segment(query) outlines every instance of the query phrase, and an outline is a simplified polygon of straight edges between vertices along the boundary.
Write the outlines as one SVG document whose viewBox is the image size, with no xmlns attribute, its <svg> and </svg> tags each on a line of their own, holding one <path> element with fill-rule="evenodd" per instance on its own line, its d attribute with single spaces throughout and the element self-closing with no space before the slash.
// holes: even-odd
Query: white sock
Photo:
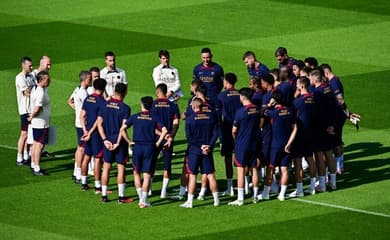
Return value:
<svg viewBox="0 0 390 240">
<path fill-rule="evenodd" d="M 95 187 L 97 188 L 101 188 L 101 181 L 95 181 Z"/>
<path fill-rule="evenodd" d="M 281 185 L 281 187 L 279 195 L 284 196 L 286 192 L 287 188 L 287 185 Z"/>
<path fill-rule="evenodd" d="M 33 170 L 35 166 L 35 163 L 32 161 L 31 160 L 30 166 Z"/>
<path fill-rule="evenodd" d="M 167 195 L 166 194 L 167 187 L 169 183 L 169 178 L 163 178 L 163 182 L 161 192 L 161 194 Z"/>
<path fill-rule="evenodd" d="M 17 153 L 17 162 L 22 162 L 23 160 L 23 154 L 21 153 Z"/>
<path fill-rule="evenodd" d="M 316 178 L 314 177 L 315 178 L 310 178 L 310 189 L 315 189 Z"/>
<path fill-rule="evenodd" d="M 24 150 L 23 154 L 23 158 L 24 160 L 28 160 L 29 157 L 28 152 L 27 150 Z"/>
<path fill-rule="evenodd" d="M 107 185 L 102 185 L 102 196 L 107 196 Z"/>
<path fill-rule="evenodd" d="M 87 184 L 87 176 L 81 176 L 81 180 L 82 184 Z"/>
<path fill-rule="evenodd" d="M 78 167 L 76 169 L 76 179 L 79 180 L 81 179 L 81 169 L 82 168 Z"/>
<path fill-rule="evenodd" d="M 245 193 L 247 194 L 249 192 L 249 188 L 250 176 L 245 176 Z"/>
<path fill-rule="evenodd" d="M 118 184 L 118 196 L 120 197 L 124 197 L 125 195 L 125 185 L 123 182 L 122 184 Z"/>
<path fill-rule="evenodd" d="M 40 165 L 34 165 L 34 170 L 35 172 L 39 172 L 40 170 Z"/>
<path fill-rule="evenodd" d="M 323 176 L 319 176 L 318 179 L 319 177 L 319 185 L 321 189 L 326 189 L 326 179 L 325 178 L 327 177 Z"/>
<path fill-rule="evenodd" d="M 253 187 L 253 198 L 256 199 L 258 195 L 258 187 Z"/>
<path fill-rule="evenodd" d="M 147 201 L 148 193 L 146 192 L 142 192 L 142 203 L 146 203 Z"/>
<path fill-rule="evenodd" d="M 214 201 L 214 203 L 219 202 L 218 193 L 219 192 L 215 192 L 213 193 L 212 193 Z"/>
<path fill-rule="evenodd" d="M 200 193 L 199 194 L 200 196 L 204 196 L 207 189 L 208 188 L 201 187 Z"/>
<path fill-rule="evenodd" d="M 136 191 L 138 195 L 140 203 L 142 200 L 142 188 L 137 188 Z"/>
<path fill-rule="evenodd" d="M 330 180 L 331 186 L 336 186 L 336 173 L 331 173 L 330 176 Z"/>
<path fill-rule="evenodd" d="M 238 199 L 236 200 L 243 201 L 244 199 L 244 188 L 237 188 L 238 195 Z"/>
<path fill-rule="evenodd" d="M 180 186 L 179 195 L 184 196 L 186 192 L 186 186 Z"/>
<path fill-rule="evenodd" d="M 77 177 L 76 176 L 77 174 L 76 171 L 77 166 L 75 161 L 74 163 L 74 169 L 73 176 Z"/>
<path fill-rule="evenodd" d="M 192 206 L 193 200 L 194 195 L 189 193 L 188 192 L 188 197 L 187 202 L 191 204 Z"/>
<path fill-rule="evenodd" d="M 152 194 L 152 178 L 150 178 L 149 185 L 148 195 L 151 196 Z"/>
<path fill-rule="evenodd" d="M 303 192 L 303 183 L 302 182 L 298 182 L 297 184 L 296 182 L 297 189 L 297 193 L 299 193 Z"/>
<path fill-rule="evenodd" d="M 231 191 L 231 190 L 233 187 L 233 180 L 231 179 L 227 179 L 227 190 L 230 191 Z"/>
</svg>

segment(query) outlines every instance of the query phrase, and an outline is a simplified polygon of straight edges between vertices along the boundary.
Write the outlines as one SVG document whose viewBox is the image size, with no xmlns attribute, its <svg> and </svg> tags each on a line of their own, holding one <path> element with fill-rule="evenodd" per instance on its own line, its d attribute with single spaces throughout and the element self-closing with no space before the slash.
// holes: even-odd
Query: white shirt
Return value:
<svg viewBox="0 0 390 240">
<path fill-rule="evenodd" d="M 81 125 L 80 116 L 84 100 L 87 98 L 88 94 L 87 89 L 84 88 L 80 86 L 77 86 L 70 97 L 71 98 L 73 98 L 75 109 L 75 125 L 77 128 L 81 128 L 82 127 Z"/>
<path fill-rule="evenodd" d="M 95 91 L 94 87 L 93 86 L 89 86 L 87 89 L 88 96 L 89 95 L 90 95 L 94 93 Z"/>
<path fill-rule="evenodd" d="M 127 81 L 125 71 L 119 68 L 117 68 L 113 71 L 109 71 L 107 67 L 104 67 L 100 72 L 100 77 L 106 80 L 107 83 L 106 88 L 106 92 L 108 96 L 113 96 L 116 84 L 118 83 L 122 83 L 127 84 Z"/>
<path fill-rule="evenodd" d="M 18 109 L 18 111 L 20 115 L 31 113 L 31 105 L 30 96 L 28 96 L 24 95 L 24 91 L 26 91 L 26 90 L 31 92 L 34 88 L 35 86 L 34 82 L 34 78 L 32 74 L 25 74 L 22 72 L 17 75 L 15 80 L 16 90 Z"/>
<path fill-rule="evenodd" d="M 183 93 L 181 91 L 181 85 L 179 76 L 178 71 L 175 67 L 171 66 L 167 66 L 165 67 L 161 64 L 160 64 L 153 69 L 153 73 L 152 75 L 156 88 L 158 84 L 163 83 L 167 85 L 168 92 L 169 91 L 175 92 L 174 93 L 174 95 L 178 95 L 179 97 L 183 97 Z"/>
<path fill-rule="evenodd" d="M 39 113 L 39 114 L 33 117 L 31 123 L 32 127 L 35 128 L 41 129 L 42 128 L 48 128 L 50 125 L 50 113 L 51 115 L 50 108 L 50 99 L 46 89 L 43 88 L 39 86 L 38 85 L 31 95 L 31 109 L 34 110 L 36 106 L 38 106 L 42 107 L 42 109 Z"/>
</svg>

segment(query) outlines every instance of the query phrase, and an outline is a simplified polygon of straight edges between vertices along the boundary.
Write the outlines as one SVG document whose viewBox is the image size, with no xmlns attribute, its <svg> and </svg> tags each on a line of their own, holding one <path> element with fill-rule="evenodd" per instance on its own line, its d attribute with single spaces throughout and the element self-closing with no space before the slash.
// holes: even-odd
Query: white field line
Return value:
<svg viewBox="0 0 390 240">
<path fill-rule="evenodd" d="M 17 150 L 17 147 L 5 145 L 1 145 L 0 143 L 0 148 L 8 149 L 13 150 Z"/>
<path fill-rule="evenodd" d="M 325 203 L 319 202 L 303 199 L 297 198 L 295 198 L 291 200 L 294 200 L 300 202 L 301 202 L 314 205 L 319 205 L 328 207 L 341 209 L 349 211 L 361 213 L 371 215 L 379 216 L 383 217 L 390 218 L 390 215 L 388 214 L 381 213 L 364 210 L 352 208 L 334 204 Z"/>
</svg>

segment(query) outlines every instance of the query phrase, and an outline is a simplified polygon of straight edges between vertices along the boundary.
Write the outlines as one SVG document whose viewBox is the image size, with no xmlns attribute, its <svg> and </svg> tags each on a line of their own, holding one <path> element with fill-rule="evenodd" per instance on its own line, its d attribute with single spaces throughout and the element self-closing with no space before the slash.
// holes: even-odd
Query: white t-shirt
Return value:
<svg viewBox="0 0 390 240">
<path fill-rule="evenodd" d="M 70 98 L 73 98 L 74 103 L 75 107 L 75 125 L 77 128 L 81 128 L 80 116 L 84 100 L 87 98 L 88 94 L 87 89 L 84 88 L 80 86 L 79 86 L 77 87 L 76 87 L 72 94 Z"/>
<path fill-rule="evenodd" d="M 106 80 L 107 83 L 106 88 L 106 92 L 108 96 L 113 96 L 116 84 L 118 83 L 122 83 L 127 84 L 127 81 L 125 71 L 119 68 L 117 68 L 113 71 L 109 71 L 106 66 L 105 69 L 104 67 L 100 72 L 100 77 Z"/>
<path fill-rule="evenodd" d="M 31 123 L 32 127 L 35 128 L 41 129 L 42 128 L 48 128 L 50 125 L 50 100 L 46 87 L 45 89 L 39 86 L 37 86 L 35 90 L 33 92 L 31 96 L 31 107 L 32 111 L 34 110 L 36 106 L 38 106 L 42 107 L 42 109 L 39 113 L 39 114 L 33 117 Z"/>
<path fill-rule="evenodd" d="M 168 91 L 172 91 L 173 92 L 180 97 L 184 96 L 183 95 L 181 91 L 181 85 L 179 76 L 178 71 L 175 67 L 171 66 L 167 66 L 165 67 L 161 64 L 160 64 L 153 69 L 153 73 L 152 75 L 156 88 L 158 84 L 163 83 L 167 85 L 167 87 Z"/>
<path fill-rule="evenodd" d="M 25 91 L 30 91 L 30 93 L 35 88 L 34 79 L 33 75 L 31 73 L 27 74 L 25 74 L 22 72 L 17 75 L 15 80 L 16 90 L 18 109 L 18 111 L 20 115 L 31 113 L 31 105 L 30 96 L 27 96 L 22 93 Z"/>
</svg>

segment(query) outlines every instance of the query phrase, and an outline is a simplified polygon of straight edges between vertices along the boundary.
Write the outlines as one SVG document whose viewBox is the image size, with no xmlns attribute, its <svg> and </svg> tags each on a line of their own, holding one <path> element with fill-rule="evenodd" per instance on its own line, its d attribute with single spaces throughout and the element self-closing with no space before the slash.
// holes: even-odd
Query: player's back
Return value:
<svg viewBox="0 0 390 240">
<path fill-rule="evenodd" d="M 152 116 L 160 122 L 167 128 L 168 132 L 172 131 L 173 125 L 173 120 L 176 119 L 180 118 L 180 114 L 178 106 L 176 103 L 172 102 L 165 98 L 159 98 L 154 101 L 152 107 L 151 112 Z"/>
<path fill-rule="evenodd" d="M 289 138 L 292 131 L 292 124 L 295 123 L 295 116 L 292 108 L 284 106 L 276 106 L 275 108 L 267 110 L 265 113 L 266 116 L 270 117 L 272 128 L 272 144 L 271 148 L 280 148 L 284 147 L 287 143 Z"/>
<path fill-rule="evenodd" d="M 222 114 L 224 118 L 224 121 L 233 122 L 235 114 L 240 107 L 242 107 L 242 105 L 240 101 L 240 96 L 237 90 L 233 88 L 234 89 L 228 89 L 218 95 L 218 107 Z"/>
<path fill-rule="evenodd" d="M 103 125 L 104 129 L 106 132 L 107 137 L 111 142 L 115 142 L 117 140 L 119 132 L 120 129 L 123 121 L 124 120 L 128 118 L 130 113 L 130 107 L 125 104 L 122 100 L 114 99 L 116 98 L 112 98 L 106 102 L 105 103 L 101 109 L 100 114 L 103 118 Z"/>
<path fill-rule="evenodd" d="M 146 112 L 140 112 L 129 117 L 127 125 L 130 126 L 128 127 L 133 126 L 133 141 L 137 144 L 154 144 L 157 140 L 157 136 L 155 132 L 156 128 L 162 128 L 162 126 L 159 126 L 157 119 L 154 117 L 152 115 L 149 111 L 144 111 Z"/>
<path fill-rule="evenodd" d="M 257 147 L 257 135 L 259 127 L 260 118 L 260 114 L 258 108 L 253 104 L 249 104 L 242 107 L 237 111 L 235 115 L 235 119 L 233 125 L 238 128 L 236 140 L 236 146 L 240 146 L 244 147 L 255 148 Z"/>
<path fill-rule="evenodd" d="M 101 95 L 97 94 L 90 94 L 84 101 L 82 109 L 85 110 L 86 114 L 86 126 L 87 130 L 91 129 L 93 126 L 99 114 L 100 110 L 101 107 L 104 106 L 105 101 L 103 97 Z"/>
</svg>

